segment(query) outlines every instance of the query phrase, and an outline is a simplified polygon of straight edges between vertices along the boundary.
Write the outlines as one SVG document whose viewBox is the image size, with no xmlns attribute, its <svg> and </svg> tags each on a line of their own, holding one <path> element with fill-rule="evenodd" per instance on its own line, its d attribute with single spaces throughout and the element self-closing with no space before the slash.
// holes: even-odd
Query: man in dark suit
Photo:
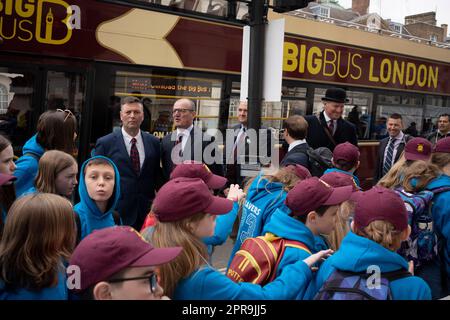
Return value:
<svg viewBox="0 0 450 320">
<path fill-rule="evenodd" d="M 241 101 L 238 107 L 238 121 L 241 122 L 231 128 L 234 132 L 232 145 L 227 141 L 225 147 L 228 148 L 225 153 L 226 175 L 229 184 L 238 184 L 242 187 L 246 176 L 241 173 L 243 173 L 241 164 L 245 163 L 251 163 L 250 160 L 258 162 L 257 163 L 254 168 L 258 167 L 262 160 L 263 164 L 268 163 L 271 156 L 272 140 L 271 130 L 262 126 L 259 133 L 249 132 L 247 127 L 248 119 L 248 107 L 246 101 Z M 251 159 L 249 157 L 251 148 L 252 140 L 256 151 L 257 159 Z M 257 139 L 259 143 L 255 143 Z M 227 139 L 229 138 L 227 134 Z"/>
<path fill-rule="evenodd" d="M 224 176 L 221 154 L 218 150 L 218 147 L 213 137 L 205 134 L 202 129 L 194 126 L 193 122 L 196 115 L 195 104 L 192 100 L 186 99 L 179 99 L 174 104 L 172 112 L 174 123 L 176 129 L 171 134 L 167 134 L 162 140 L 161 149 L 161 159 L 165 180 L 168 181 L 175 164 L 183 162 L 185 160 L 193 160 L 205 163 L 215 175 Z"/>
<path fill-rule="evenodd" d="M 339 88 L 331 88 L 326 91 L 325 97 L 322 98 L 324 106 L 324 110 L 318 115 L 320 116 L 312 115 L 306 116 L 305 118 L 308 123 L 308 132 L 306 140 L 311 147 L 315 149 L 319 147 L 326 147 L 332 151 L 333 151 L 336 145 L 345 142 L 349 142 L 357 146 L 358 140 L 355 126 L 351 123 L 343 119 L 342 116 L 344 109 L 344 103 L 349 101 L 346 98 L 346 91 Z"/>
<path fill-rule="evenodd" d="M 305 139 L 307 134 L 308 128 L 308 124 L 302 116 L 298 115 L 294 115 L 289 117 L 284 121 L 283 126 L 284 131 L 283 134 L 285 140 L 289 145 L 287 153 L 281 162 L 279 166 L 286 166 L 290 164 L 298 164 L 303 166 L 309 169 L 309 158 L 307 154 L 307 150 L 309 149 L 309 146 Z"/>
<path fill-rule="evenodd" d="M 387 123 L 386 125 L 389 136 L 381 140 L 380 142 L 374 176 L 374 183 L 377 183 L 389 170 L 400 157 L 404 150 L 406 143 L 413 137 L 407 135 L 402 132 L 403 126 L 402 118 L 400 114 L 394 113 L 387 119 Z"/>
<path fill-rule="evenodd" d="M 109 158 L 114 162 L 118 169 L 120 174 L 120 179 L 121 195 L 117 207 L 124 224 L 132 226 L 139 231 L 146 216 L 150 209 L 151 203 L 155 195 L 155 185 L 160 173 L 160 144 L 158 139 L 149 133 L 140 130 L 140 126 L 144 118 L 143 106 L 140 100 L 135 97 L 126 97 L 121 106 L 120 116 L 123 128 L 98 139 L 95 149 L 95 154 L 105 156 Z"/>
</svg>

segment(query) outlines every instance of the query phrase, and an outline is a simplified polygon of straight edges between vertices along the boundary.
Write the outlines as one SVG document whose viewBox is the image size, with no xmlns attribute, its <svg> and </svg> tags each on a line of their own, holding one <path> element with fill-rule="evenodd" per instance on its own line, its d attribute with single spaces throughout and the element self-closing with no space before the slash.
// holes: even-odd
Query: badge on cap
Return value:
<svg viewBox="0 0 450 320">
<path fill-rule="evenodd" d="M 423 144 L 418 144 L 417 147 L 417 151 L 421 153 L 425 150 L 424 149 Z"/>
</svg>

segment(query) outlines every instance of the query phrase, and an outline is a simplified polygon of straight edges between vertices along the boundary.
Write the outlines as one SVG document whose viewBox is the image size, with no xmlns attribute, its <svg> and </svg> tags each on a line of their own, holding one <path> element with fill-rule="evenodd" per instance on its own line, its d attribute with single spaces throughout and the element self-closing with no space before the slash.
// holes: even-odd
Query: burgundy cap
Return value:
<svg viewBox="0 0 450 320">
<path fill-rule="evenodd" d="M 433 152 L 436 153 L 450 153 L 450 137 L 439 139 L 435 146 Z"/>
<path fill-rule="evenodd" d="M 178 256 L 182 249 L 181 247 L 155 248 L 149 243 L 135 230 L 131 227 L 127 226 L 116 226 L 102 229 L 96 230 L 83 239 L 75 249 L 70 260 L 70 265 L 78 266 L 80 269 L 80 288 L 76 288 L 77 291 L 82 291 L 94 285 L 99 282 L 107 280 L 117 273 L 125 268 L 132 267 L 140 267 L 157 266 L 169 262 Z"/>
<path fill-rule="evenodd" d="M 293 214 L 299 216 L 307 214 L 324 205 L 337 205 L 351 198 L 352 192 L 352 186 L 349 186 L 334 188 L 324 181 L 323 181 L 316 177 L 313 177 L 297 183 L 293 189 L 289 191 L 285 202 L 287 206 L 291 210 Z"/>
<path fill-rule="evenodd" d="M 172 179 L 180 177 L 195 178 L 199 178 L 203 180 L 207 185 L 211 189 L 220 189 L 224 187 L 227 181 L 227 179 L 221 176 L 216 175 L 211 172 L 207 165 L 197 161 L 191 160 L 185 160 L 184 162 L 176 166 L 171 173 L 170 178 Z"/>
<path fill-rule="evenodd" d="M 306 178 L 311 178 L 312 176 L 309 170 L 305 167 L 301 165 L 295 164 L 289 164 L 291 165 L 287 165 L 286 168 L 293 171 L 296 176 L 303 180 L 308 179 Z"/>
<path fill-rule="evenodd" d="M 0 173 L 0 186 L 2 186 L 7 183 L 10 182 L 15 181 L 17 178 L 14 176 L 8 174 L 4 174 Z"/>
<path fill-rule="evenodd" d="M 338 144 L 335 148 L 333 152 L 333 159 L 335 162 L 339 160 L 343 160 L 349 163 L 356 165 L 359 160 L 360 154 L 358 147 L 348 142 Z"/>
<path fill-rule="evenodd" d="M 404 203 L 399 195 L 395 191 L 380 186 L 376 186 L 365 192 L 359 192 L 355 198 L 356 202 L 354 217 L 354 223 L 357 228 L 361 230 L 367 226 L 373 221 L 378 220 L 387 221 L 393 224 L 396 230 L 402 231 L 408 227 L 408 214 Z"/>
<path fill-rule="evenodd" d="M 426 161 L 430 159 L 432 148 L 432 143 L 425 139 L 420 137 L 416 137 L 407 142 L 405 146 L 405 156 L 406 160 L 422 160 Z"/>
<path fill-rule="evenodd" d="M 355 181 L 351 175 L 336 171 L 332 171 L 323 175 L 320 179 L 326 182 L 330 185 L 335 188 L 337 187 L 352 186 L 352 191 L 355 192 L 360 190 Z"/>
<path fill-rule="evenodd" d="M 158 192 L 153 202 L 153 210 L 157 216 L 159 221 L 165 222 L 176 221 L 189 217 L 198 213 L 207 213 L 215 215 L 219 215 L 227 213 L 231 211 L 234 203 L 230 200 L 212 195 L 209 188 L 201 178 L 189 178 L 179 177 L 171 180 L 164 185 Z"/>
</svg>

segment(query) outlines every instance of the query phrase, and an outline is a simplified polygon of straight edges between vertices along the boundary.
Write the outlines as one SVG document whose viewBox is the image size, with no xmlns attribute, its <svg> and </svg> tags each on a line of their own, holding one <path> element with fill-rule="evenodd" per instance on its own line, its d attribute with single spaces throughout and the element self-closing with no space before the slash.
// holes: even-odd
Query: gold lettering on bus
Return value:
<svg viewBox="0 0 450 320">
<path fill-rule="evenodd" d="M 81 29 L 81 9 L 76 5 L 70 5 L 66 2 L 62 0 L 0 0 L 0 36 L 6 40 L 17 39 L 24 42 L 35 40 L 41 43 L 56 45 L 61 45 L 66 43 L 71 39 L 73 29 Z M 55 9 L 58 7 L 64 7 L 66 14 L 62 19 L 55 16 Z M 55 38 L 54 29 L 64 30 L 66 29 L 66 33 L 60 38 Z M 66 28 L 62 28 L 63 24 Z"/>
<path fill-rule="evenodd" d="M 297 72 L 305 77 L 312 76 L 321 76 L 321 79 L 327 78 L 331 81 L 336 81 L 337 76 L 342 79 L 352 79 L 365 83 L 369 82 L 375 84 L 396 85 L 425 88 L 425 87 L 437 89 L 439 77 L 439 67 L 427 65 L 423 63 L 401 61 L 387 55 L 382 56 L 370 53 L 362 54 L 336 48 L 325 48 L 312 45 L 302 44 L 298 44 L 291 42 L 284 42 L 283 72 Z"/>
</svg>

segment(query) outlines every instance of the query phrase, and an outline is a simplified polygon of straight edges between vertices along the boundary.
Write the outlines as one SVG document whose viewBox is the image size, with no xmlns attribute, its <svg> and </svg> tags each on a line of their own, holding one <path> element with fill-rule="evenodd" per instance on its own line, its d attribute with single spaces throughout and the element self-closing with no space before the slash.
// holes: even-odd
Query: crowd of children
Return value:
<svg viewBox="0 0 450 320">
<path fill-rule="evenodd" d="M 355 173 L 360 164 L 358 148 L 347 142 L 335 147 L 332 161 L 334 168 L 328 170 L 320 177 L 312 177 L 308 169 L 298 164 L 289 164 L 284 167 L 264 169 L 243 186 L 231 185 L 226 198 L 217 195 L 228 180 L 212 173 L 204 163 L 188 161 L 175 167 L 168 182 L 159 189 L 140 233 L 129 226 L 123 226 L 116 206 L 121 196 L 119 170 L 111 159 L 103 156 L 93 156 L 82 164 L 77 182 L 78 165 L 72 153 L 76 122 L 72 114 L 60 110 L 47 112 L 39 118 L 38 132 L 24 147 L 23 156 L 14 163 L 11 143 L 0 135 L 0 202 L 2 212 L 0 223 L 0 299 L 89 299 L 262 300 L 266 299 L 329 300 L 365 299 L 424 300 L 442 298 L 449 295 L 450 271 L 450 138 L 440 139 L 435 146 L 423 138 L 413 138 L 406 144 L 404 153 L 377 185 L 363 192 Z M 227 240 L 238 215 L 241 221 L 225 275 L 211 267 L 212 249 Z M 71 202 L 77 184 L 80 202 L 73 206 Z"/>
</svg>

